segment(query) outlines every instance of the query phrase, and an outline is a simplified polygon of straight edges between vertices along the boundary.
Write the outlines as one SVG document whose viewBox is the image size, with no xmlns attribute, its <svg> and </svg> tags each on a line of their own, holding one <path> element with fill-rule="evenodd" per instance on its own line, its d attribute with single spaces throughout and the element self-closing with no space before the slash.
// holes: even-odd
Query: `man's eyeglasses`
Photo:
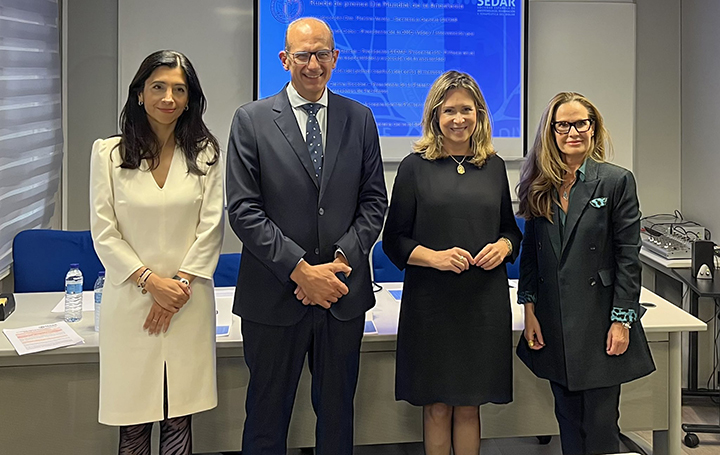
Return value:
<svg viewBox="0 0 720 455">
<path fill-rule="evenodd" d="M 295 63 L 303 65 L 308 64 L 313 55 L 315 56 L 318 62 L 323 63 L 327 63 L 332 61 L 334 56 L 333 50 L 329 49 L 323 49 L 313 52 L 303 52 L 288 53 L 289 56 L 291 56 Z"/>
<path fill-rule="evenodd" d="M 562 121 L 558 121 L 552 122 L 552 126 L 555 132 L 559 134 L 568 134 L 573 126 L 578 133 L 583 133 L 589 131 L 592 126 L 594 122 L 592 119 L 582 119 L 574 122 Z"/>
</svg>

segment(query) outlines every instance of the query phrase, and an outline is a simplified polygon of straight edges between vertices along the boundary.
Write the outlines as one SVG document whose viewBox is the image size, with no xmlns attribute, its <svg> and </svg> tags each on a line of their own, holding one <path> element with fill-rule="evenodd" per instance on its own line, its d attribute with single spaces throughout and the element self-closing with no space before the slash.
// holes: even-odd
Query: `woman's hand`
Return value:
<svg viewBox="0 0 720 455">
<path fill-rule="evenodd" d="M 474 265 L 474 260 L 471 254 L 467 251 L 458 247 L 454 247 L 447 250 L 437 251 L 434 252 L 432 260 L 432 267 L 438 270 L 445 271 L 451 271 L 458 274 L 469 269 L 470 265 Z"/>
<path fill-rule="evenodd" d="M 530 349 L 537 350 L 542 349 L 545 345 L 539 322 L 534 314 L 534 304 L 531 303 L 523 304 L 524 308 L 524 336 Z"/>
<path fill-rule="evenodd" d="M 507 244 L 504 240 L 499 240 L 494 243 L 488 243 L 475 257 L 473 261 L 474 265 L 481 267 L 485 270 L 489 270 L 493 269 L 502 263 L 503 261 L 508 255 L 510 251 Z"/>
<path fill-rule="evenodd" d="M 156 303 L 166 310 L 175 313 L 181 309 L 188 300 L 191 294 L 190 287 L 178 281 L 171 278 L 162 278 L 153 273 L 148 278 L 145 285 L 145 289 L 152 295 Z"/>
<path fill-rule="evenodd" d="M 606 351 L 608 355 L 622 355 L 628 348 L 630 340 L 630 331 L 619 322 L 613 322 L 608 332 L 606 344 Z"/>
<path fill-rule="evenodd" d="M 170 321 L 174 313 L 165 309 L 155 301 L 152 305 L 143 327 L 151 335 L 167 332 L 170 324 Z"/>
</svg>

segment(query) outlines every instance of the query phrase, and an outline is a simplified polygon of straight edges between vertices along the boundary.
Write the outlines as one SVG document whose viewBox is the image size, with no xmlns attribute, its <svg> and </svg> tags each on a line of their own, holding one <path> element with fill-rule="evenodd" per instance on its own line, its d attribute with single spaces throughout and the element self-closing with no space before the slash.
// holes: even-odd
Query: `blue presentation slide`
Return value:
<svg viewBox="0 0 720 455">
<path fill-rule="evenodd" d="M 288 23 L 299 17 L 312 16 L 325 20 L 333 30 L 339 55 L 339 61 L 328 86 L 332 91 L 356 100 L 372 108 L 381 136 L 405 137 L 420 136 L 423 104 L 432 82 L 443 72 L 453 69 L 469 73 L 477 80 L 490 108 L 494 138 L 520 138 L 522 133 L 523 0 L 445 0 L 385 1 L 293 0 L 261 0 L 259 6 L 258 94 L 261 98 L 277 93 L 289 79 L 289 73 L 283 71 L 278 55 L 284 46 L 284 33 Z"/>
</svg>

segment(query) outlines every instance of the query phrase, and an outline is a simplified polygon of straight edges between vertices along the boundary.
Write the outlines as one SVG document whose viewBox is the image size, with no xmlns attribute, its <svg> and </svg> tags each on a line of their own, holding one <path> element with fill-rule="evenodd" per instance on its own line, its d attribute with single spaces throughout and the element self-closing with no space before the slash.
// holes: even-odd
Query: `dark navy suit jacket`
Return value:
<svg viewBox="0 0 720 455">
<path fill-rule="evenodd" d="M 289 276 L 301 258 L 313 265 L 332 261 L 339 247 L 353 268 L 347 283 L 350 292 L 333 305 L 330 311 L 338 320 L 348 320 L 361 315 L 374 305 L 368 255 L 382 227 L 387 200 L 377 128 L 371 112 L 367 107 L 332 92 L 328 92 L 327 125 L 321 181 L 317 181 L 307 147 L 284 88 L 276 95 L 246 104 L 237 109 L 232 124 L 228 148 L 227 171 L 227 199 L 230 225 L 244 245 L 233 309 L 242 319 L 269 325 L 289 326 L 299 321 L 308 309 L 294 295 L 295 284 Z"/>
</svg>

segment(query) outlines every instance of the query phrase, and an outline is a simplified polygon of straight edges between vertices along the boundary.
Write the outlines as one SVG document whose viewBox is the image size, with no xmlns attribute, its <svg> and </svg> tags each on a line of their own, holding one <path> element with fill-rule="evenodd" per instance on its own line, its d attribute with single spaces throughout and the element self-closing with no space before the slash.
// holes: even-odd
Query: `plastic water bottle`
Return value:
<svg viewBox="0 0 720 455">
<path fill-rule="evenodd" d="M 97 280 L 95 281 L 94 288 L 94 305 L 95 327 L 95 331 L 99 332 L 100 315 L 102 298 L 103 290 L 105 279 L 105 271 L 99 271 Z"/>
<path fill-rule="evenodd" d="M 70 265 L 70 269 L 66 275 L 65 280 L 65 313 L 64 320 L 67 322 L 79 322 L 82 318 L 82 302 L 83 280 L 82 272 L 80 271 L 78 262 Z"/>
</svg>

